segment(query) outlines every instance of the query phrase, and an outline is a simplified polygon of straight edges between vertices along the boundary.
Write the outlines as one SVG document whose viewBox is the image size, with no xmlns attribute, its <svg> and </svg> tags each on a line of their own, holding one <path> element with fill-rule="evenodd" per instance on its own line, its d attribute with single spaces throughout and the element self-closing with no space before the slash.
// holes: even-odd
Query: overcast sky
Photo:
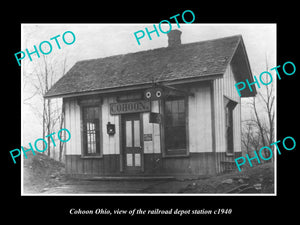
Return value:
<svg viewBox="0 0 300 225">
<path fill-rule="evenodd" d="M 54 57 L 61 62 L 66 56 L 67 60 L 67 71 L 78 61 L 134 52 L 163 47 L 167 47 L 168 42 L 166 34 L 161 33 L 159 38 L 154 32 L 150 41 L 147 36 L 140 40 L 142 45 L 138 45 L 133 32 L 147 28 L 151 31 L 155 23 L 157 27 L 160 21 L 150 24 L 22 24 L 22 51 L 28 48 L 29 52 L 33 51 L 33 45 L 39 46 L 42 41 L 49 41 L 53 44 L 52 52 L 45 57 Z M 179 29 L 176 24 L 172 24 L 172 28 L 182 31 L 181 39 L 183 44 L 236 35 L 238 34 L 242 35 L 251 67 L 253 75 L 258 75 L 265 70 L 266 66 L 265 61 L 267 55 L 269 68 L 276 67 L 276 24 L 181 24 Z M 23 117 L 23 145 L 28 145 L 28 142 L 33 142 L 38 138 L 42 137 L 42 127 L 38 117 L 28 105 L 24 105 L 22 109 Z M 71 45 L 65 45 L 62 40 L 58 38 L 62 48 L 58 50 L 54 40 L 50 41 L 51 37 L 61 35 L 66 31 L 72 31 L 76 37 L 76 41 Z M 32 71 L 38 61 L 42 59 L 32 55 L 33 63 L 26 59 L 22 70 Z M 32 86 L 27 84 L 23 90 L 23 99 L 30 96 L 33 92 Z M 41 104 L 38 98 L 32 98 L 31 103 Z M 168 30 L 168 25 L 163 28 L 163 30 Z M 42 112 L 42 104 L 40 107 Z M 58 72 L 61 69 L 57 68 Z"/>
</svg>

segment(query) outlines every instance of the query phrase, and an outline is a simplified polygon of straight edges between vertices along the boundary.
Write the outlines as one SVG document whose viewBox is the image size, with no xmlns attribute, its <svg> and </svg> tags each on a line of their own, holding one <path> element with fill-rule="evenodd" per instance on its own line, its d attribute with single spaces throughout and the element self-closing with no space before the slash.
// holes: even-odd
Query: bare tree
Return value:
<svg viewBox="0 0 300 225">
<path fill-rule="evenodd" d="M 251 145 L 251 140 L 253 143 L 253 134 L 256 133 L 258 134 L 256 138 L 258 139 L 256 144 L 258 149 L 264 146 L 272 147 L 271 145 L 274 141 L 274 120 L 275 116 L 274 103 L 275 99 L 274 92 L 274 82 L 272 77 L 268 75 L 262 77 L 262 81 L 266 84 L 263 88 L 259 89 L 257 97 L 253 97 L 249 104 L 252 110 L 253 114 L 251 119 L 247 121 L 244 121 L 244 127 L 242 136 L 245 140 L 241 141 L 245 145 Z M 270 156 L 270 152 L 266 151 L 262 154 L 267 158 Z M 266 57 L 266 71 L 268 71 L 268 63 Z M 250 140 L 247 139 L 250 138 Z"/>
<path fill-rule="evenodd" d="M 60 118 L 59 116 L 60 125 L 60 129 L 62 129 L 64 124 L 64 105 L 62 101 L 61 109 Z M 62 161 L 63 150 L 65 142 L 60 142 L 59 145 L 59 161 Z M 63 62 L 62 73 L 62 77 L 65 73 L 66 69 L 66 61 L 67 61 L 65 57 L 65 60 Z"/>
<path fill-rule="evenodd" d="M 51 138 L 49 135 L 55 131 L 55 127 L 59 124 L 60 129 L 63 125 L 62 106 L 57 104 L 57 100 L 46 99 L 43 97 L 50 89 L 54 83 L 60 76 L 64 75 L 66 68 L 66 56 L 61 64 L 56 63 L 54 58 L 47 58 L 43 55 L 41 55 L 41 59 L 36 61 L 33 67 L 30 77 L 26 77 L 30 82 L 34 90 L 32 95 L 24 100 L 25 104 L 29 105 L 37 116 L 42 119 L 43 139 L 47 138 L 48 147 L 46 152 L 49 157 L 51 152 L 50 147 L 52 143 Z M 31 103 L 31 98 L 38 96 L 42 104 L 42 108 L 36 101 Z M 59 146 L 60 150 L 58 151 L 62 151 L 63 146 L 61 143 Z M 43 149 L 46 149 L 45 143 L 43 143 Z M 57 67 L 62 64 L 62 69 Z M 59 72 L 60 69 L 63 72 Z M 54 150 L 53 155 L 54 157 Z M 58 154 L 61 155 L 61 153 Z"/>
<path fill-rule="evenodd" d="M 264 146 L 266 145 L 265 130 L 263 127 L 263 125 L 260 117 L 258 113 L 256 99 L 256 97 L 253 97 L 252 100 L 251 105 L 252 103 L 252 108 L 254 113 L 255 119 L 254 118 L 253 122 L 256 123 L 258 129 L 260 134 L 260 138 L 263 145 Z"/>
<path fill-rule="evenodd" d="M 52 85 L 54 73 L 53 68 L 46 59 L 46 58 L 43 54 L 42 57 L 42 63 L 40 62 L 36 64 L 38 65 L 34 70 L 34 74 L 37 81 L 32 83 L 39 95 L 42 99 L 43 103 L 42 121 L 43 127 L 43 139 L 45 139 L 46 135 L 47 132 L 47 136 L 48 135 L 52 133 L 53 122 L 54 122 L 51 118 L 52 111 L 51 108 L 51 99 L 44 99 L 43 97 L 49 90 Z M 49 157 L 50 155 L 50 145 L 51 141 L 50 136 L 47 137 L 48 149 L 47 153 Z M 43 149 L 45 149 L 45 144 L 43 144 Z"/>
<path fill-rule="evenodd" d="M 257 151 L 262 146 L 262 142 L 261 142 L 259 130 L 257 129 L 257 125 L 252 118 L 248 120 L 242 121 L 242 146 L 244 150 L 244 152 L 248 154 L 250 156 L 252 156 L 254 151 Z"/>
<path fill-rule="evenodd" d="M 274 103 L 275 99 L 274 92 L 274 84 L 272 78 L 268 77 L 266 77 L 265 80 L 266 83 L 273 82 L 269 85 L 267 85 L 265 90 L 266 90 L 265 94 L 259 93 L 260 97 L 262 100 L 264 104 L 265 111 L 267 114 L 267 121 L 265 129 L 266 129 L 265 133 L 266 133 L 265 137 L 268 145 L 269 147 L 274 141 L 274 122 L 275 116 Z M 268 66 L 267 57 L 266 60 L 266 71 L 268 71 Z"/>
<path fill-rule="evenodd" d="M 53 146 L 52 141 L 50 136 L 46 137 L 48 135 L 59 129 L 63 128 L 63 111 L 61 101 L 61 99 L 45 99 L 44 96 L 58 79 L 65 74 L 67 67 L 67 52 L 65 49 L 63 54 L 63 51 L 57 52 L 52 52 L 48 55 L 39 54 L 39 57 L 33 54 L 34 59 L 32 61 L 26 60 L 22 61 L 23 83 L 23 90 L 25 94 L 25 98 L 23 98 L 23 102 L 26 106 L 29 106 L 29 110 L 38 118 L 42 132 L 43 139 L 47 140 L 48 146 L 47 151 L 43 152 L 49 156 L 57 156 L 60 160 L 63 150 L 63 142 L 56 143 L 56 148 L 52 148 L 55 150 L 59 149 L 59 154 L 54 155 L 56 151 L 50 151 L 50 147 Z M 36 44 L 36 39 L 37 34 L 43 33 L 44 29 L 42 26 L 37 25 L 33 26 L 27 26 L 23 29 L 22 34 L 23 46 L 31 46 Z M 45 149 L 45 144 L 43 144 L 43 149 Z M 42 150 L 42 146 L 38 147 Z M 42 145 L 43 142 L 38 143 Z M 57 137 L 55 134 L 53 137 Z"/>
</svg>

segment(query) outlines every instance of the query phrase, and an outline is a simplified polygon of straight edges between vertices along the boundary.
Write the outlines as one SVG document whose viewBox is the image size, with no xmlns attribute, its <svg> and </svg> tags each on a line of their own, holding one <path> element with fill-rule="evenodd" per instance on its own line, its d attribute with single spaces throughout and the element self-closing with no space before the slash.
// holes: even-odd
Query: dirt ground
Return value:
<svg viewBox="0 0 300 225">
<path fill-rule="evenodd" d="M 141 179 L 115 179 L 111 180 L 95 179 L 76 179 L 65 175 L 65 171 L 64 164 L 49 158 L 45 155 L 41 154 L 28 157 L 28 159 L 24 159 L 23 178 L 23 194 L 41 194 L 45 195 L 52 194 L 100 194 L 107 193 L 111 194 L 116 193 L 135 193 L 140 194 L 144 193 L 148 194 L 153 193 L 195 193 L 199 194 L 214 193 L 274 193 L 274 168 L 272 163 L 257 165 L 251 168 L 245 169 L 245 171 L 239 172 L 238 171 L 211 177 L 207 178 L 189 179 L 180 178 L 174 179 L 149 179 L 145 180 Z"/>
</svg>

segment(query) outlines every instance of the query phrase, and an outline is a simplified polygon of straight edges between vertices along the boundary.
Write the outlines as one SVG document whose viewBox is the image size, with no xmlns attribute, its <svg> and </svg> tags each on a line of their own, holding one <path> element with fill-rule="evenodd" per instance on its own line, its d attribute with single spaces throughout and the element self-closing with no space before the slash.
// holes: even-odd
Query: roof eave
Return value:
<svg viewBox="0 0 300 225">
<path fill-rule="evenodd" d="M 67 93 L 49 94 L 46 93 L 43 97 L 47 99 L 56 98 L 65 98 L 81 96 L 99 94 L 109 94 L 118 92 L 129 91 L 139 90 L 149 88 L 153 86 L 153 82 L 149 83 L 137 84 L 136 85 L 122 86 L 95 90 L 85 91 Z M 160 81 L 158 83 L 166 85 L 170 85 L 185 84 L 203 81 L 213 80 L 223 76 L 223 74 L 213 74 L 197 77 L 193 77 L 189 78 L 168 80 Z"/>
<path fill-rule="evenodd" d="M 239 47 L 241 47 L 241 49 L 243 56 L 242 58 L 244 59 L 246 70 L 247 68 L 246 72 L 241 74 L 243 77 L 243 79 L 236 82 L 245 82 L 246 79 L 248 79 L 250 83 L 253 83 L 254 81 L 250 65 L 249 60 L 247 53 L 242 36 L 241 35 L 238 43 L 235 49 L 233 56 L 230 60 L 230 65 L 234 60 L 234 58 L 237 54 L 241 54 L 239 52 Z M 255 86 L 255 85 L 251 87 L 252 89 L 252 91 L 245 89 L 242 91 L 241 92 L 241 96 L 242 98 L 251 97 L 255 97 L 257 94 L 257 90 Z"/>
</svg>

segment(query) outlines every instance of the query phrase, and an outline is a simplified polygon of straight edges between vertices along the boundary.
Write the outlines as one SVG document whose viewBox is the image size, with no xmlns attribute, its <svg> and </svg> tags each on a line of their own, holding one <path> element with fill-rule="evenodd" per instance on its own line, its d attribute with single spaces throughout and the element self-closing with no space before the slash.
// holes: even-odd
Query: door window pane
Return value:
<svg viewBox="0 0 300 225">
<path fill-rule="evenodd" d="M 132 147 L 132 122 L 130 121 L 126 121 L 126 125 L 125 123 L 126 129 L 126 147 Z"/>
<path fill-rule="evenodd" d="M 138 120 L 134 120 L 134 147 L 140 147 L 140 121 Z"/>
<path fill-rule="evenodd" d="M 126 160 L 127 164 L 125 165 L 129 166 L 133 166 L 133 161 L 132 154 L 127 154 L 126 156 Z"/>
<path fill-rule="evenodd" d="M 135 166 L 141 166 L 141 156 L 140 158 L 141 154 L 135 154 Z"/>
</svg>

